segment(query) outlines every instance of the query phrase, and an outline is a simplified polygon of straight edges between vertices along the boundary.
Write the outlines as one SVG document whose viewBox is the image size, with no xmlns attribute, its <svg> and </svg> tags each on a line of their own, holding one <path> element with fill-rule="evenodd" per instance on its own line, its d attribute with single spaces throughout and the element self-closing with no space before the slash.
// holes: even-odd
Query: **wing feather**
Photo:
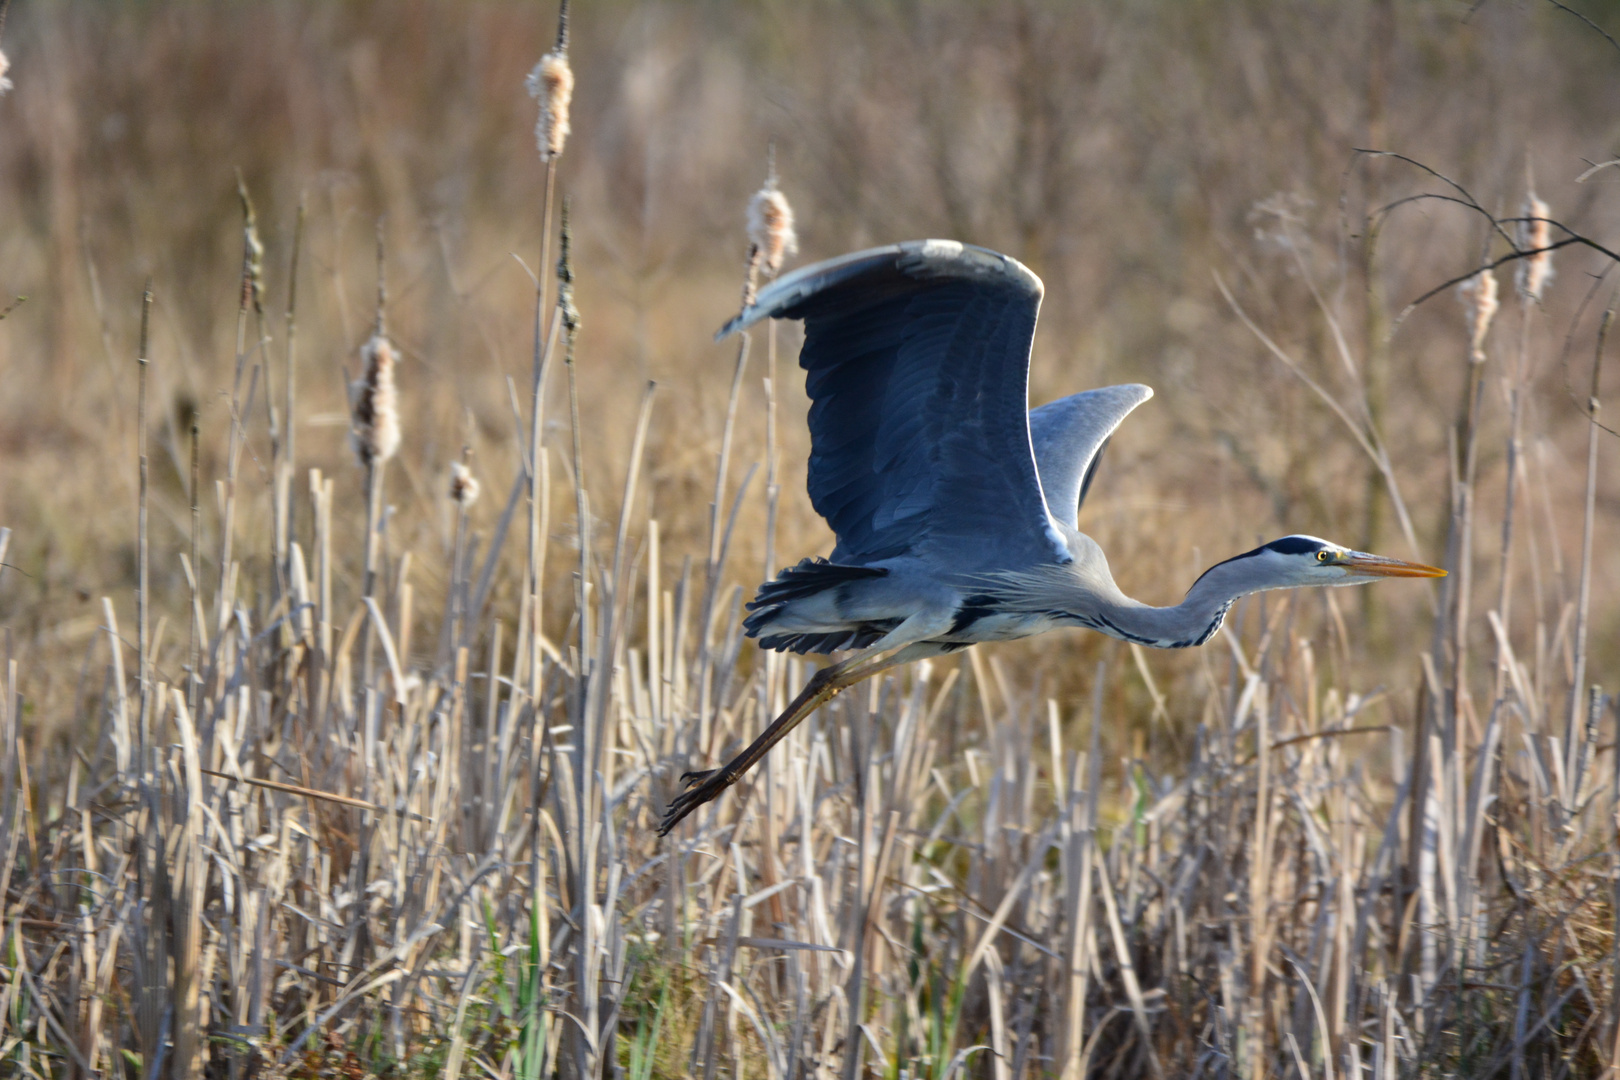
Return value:
<svg viewBox="0 0 1620 1080">
<path fill-rule="evenodd" d="M 1029 419 L 1032 441 L 1042 487 L 1053 517 L 1078 530 L 1077 518 L 1105 446 L 1121 422 L 1138 406 L 1153 396 L 1152 389 L 1142 384 L 1124 384 L 1091 390 L 1065 397 L 1031 411 Z"/>
<path fill-rule="evenodd" d="M 805 320 L 805 340 L 799 363 L 806 372 L 812 442 L 808 483 L 812 504 L 838 535 L 833 562 L 863 565 L 914 553 L 946 568 L 970 573 L 1064 561 L 1069 556 L 1045 503 L 1030 437 L 1027 391 L 1028 362 L 1043 288 L 1038 278 L 1016 261 L 994 252 L 947 241 L 917 241 L 861 252 L 798 270 L 760 292 L 757 303 L 724 327 L 719 337 L 770 316 Z"/>
</svg>

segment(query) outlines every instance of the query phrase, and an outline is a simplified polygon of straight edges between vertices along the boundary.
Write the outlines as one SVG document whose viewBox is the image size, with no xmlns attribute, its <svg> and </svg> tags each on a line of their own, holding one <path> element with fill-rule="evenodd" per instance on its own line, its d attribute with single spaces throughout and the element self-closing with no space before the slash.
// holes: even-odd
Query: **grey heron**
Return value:
<svg viewBox="0 0 1620 1080">
<path fill-rule="evenodd" d="M 1216 634 L 1235 599 L 1263 590 L 1360 584 L 1384 578 L 1444 576 L 1442 569 L 1352 550 L 1313 536 L 1289 535 L 1210 566 L 1175 606 L 1154 607 L 1129 598 L 1117 587 L 1101 547 L 1077 528 L 1078 513 L 1108 439 L 1124 418 L 1153 394 L 1145 385 L 1123 385 L 1091 390 L 1028 410 L 1028 366 L 1043 286 L 1037 276 L 1009 256 L 952 241 L 924 240 L 874 248 L 806 267 L 779 279 L 717 334 L 718 339 L 767 318 L 803 319 L 806 331 L 800 357 L 811 401 L 808 494 L 837 537 L 830 559 L 807 558 L 759 586 L 744 626 L 764 649 L 822 654 L 853 650 L 853 655 L 821 669 L 760 737 L 720 770 L 687 773 L 660 826 L 661 834 L 734 783 L 798 722 L 841 690 L 895 666 L 984 642 L 1016 639 L 1063 627 L 1082 627 L 1143 646 L 1172 649 L 1200 645 Z"/>
</svg>

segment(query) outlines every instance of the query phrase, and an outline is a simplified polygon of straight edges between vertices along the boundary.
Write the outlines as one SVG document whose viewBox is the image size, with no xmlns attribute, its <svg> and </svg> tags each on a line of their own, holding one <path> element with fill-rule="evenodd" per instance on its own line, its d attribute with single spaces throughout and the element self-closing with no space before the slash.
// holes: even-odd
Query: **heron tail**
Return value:
<svg viewBox="0 0 1620 1080">
<path fill-rule="evenodd" d="M 886 576 L 887 569 L 837 564 L 818 558 L 808 558 L 781 571 L 775 578 L 762 584 L 747 608 L 751 614 L 743 621 L 747 637 L 758 638 L 763 648 L 800 653 L 827 653 L 870 645 L 891 628 L 872 623 L 846 623 L 837 616 L 836 590 L 852 582 Z"/>
</svg>

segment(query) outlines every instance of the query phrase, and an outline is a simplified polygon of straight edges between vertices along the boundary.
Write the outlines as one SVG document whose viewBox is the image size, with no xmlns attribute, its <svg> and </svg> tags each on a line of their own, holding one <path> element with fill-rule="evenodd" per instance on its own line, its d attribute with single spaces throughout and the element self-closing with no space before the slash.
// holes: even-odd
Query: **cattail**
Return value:
<svg viewBox="0 0 1620 1080">
<path fill-rule="evenodd" d="M 470 509 L 480 495 L 480 484 L 467 464 L 455 462 L 451 464 L 449 494 L 451 499 L 463 513 Z"/>
<path fill-rule="evenodd" d="M 794 227 L 794 215 L 790 204 L 777 187 L 773 174 L 750 201 L 747 212 L 747 225 L 748 235 L 762 267 L 769 277 L 776 275 L 780 270 L 785 258 L 798 250 L 798 242 Z"/>
<path fill-rule="evenodd" d="M 372 336 L 360 350 L 364 370 L 363 376 L 351 385 L 352 417 L 351 443 L 361 463 L 368 466 L 378 465 L 393 456 L 399 446 L 401 435 L 395 379 L 396 357 L 394 347 L 380 331 Z"/>
<path fill-rule="evenodd" d="M 263 306 L 263 264 L 265 249 L 257 229 L 255 209 L 240 169 L 236 173 L 239 198 L 243 214 L 244 246 L 242 292 L 242 307 L 246 307 L 251 303 L 256 311 L 262 314 Z"/>
<path fill-rule="evenodd" d="M 1546 286 L 1553 278 L 1551 251 L 1545 250 L 1551 243 L 1548 205 L 1532 191 L 1527 196 L 1522 211 L 1522 217 L 1517 230 L 1520 249 L 1539 252 L 1522 260 L 1516 275 L 1516 283 L 1522 297 L 1539 302 Z"/>
<path fill-rule="evenodd" d="M 1464 281 L 1458 288 L 1459 299 L 1464 307 L 1470 330 L 1471 340 L 1470 349 L 1472 362 L 1483 363 L 1486 359 L 1484 343 L 1492 321 L 1499 308 L 1498 283 L 1494 274 L 1489 271 L 1483 271 Z"/>
<path fill-rule="evenodd" d="M 526 82 L 529 93 L 540 102 L 540 111 L 535 130 L 541 160 L 550 160 L 561 155 L 570 131 L 569 114 L 575 79 L 565 52 L 560 48 L 544 55 L 528 76 Z"/>
</svg>

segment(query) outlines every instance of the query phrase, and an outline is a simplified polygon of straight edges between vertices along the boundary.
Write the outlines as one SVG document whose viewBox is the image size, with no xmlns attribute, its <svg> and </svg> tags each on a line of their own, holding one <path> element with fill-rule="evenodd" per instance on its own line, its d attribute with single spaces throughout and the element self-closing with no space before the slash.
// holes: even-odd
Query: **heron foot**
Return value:
<svg viewBox="0 0 1620 1080">
<path fill-rule="evenodd" d="M 716 798 L 736 782 L 741 773 L 724 768 L 715 770 L 685 772 L 681 777 L 685 790 L 670 802 L 658 831 L 660 836 L 665 836 L 683 819 L 700 806 Z"/>
</svg>

